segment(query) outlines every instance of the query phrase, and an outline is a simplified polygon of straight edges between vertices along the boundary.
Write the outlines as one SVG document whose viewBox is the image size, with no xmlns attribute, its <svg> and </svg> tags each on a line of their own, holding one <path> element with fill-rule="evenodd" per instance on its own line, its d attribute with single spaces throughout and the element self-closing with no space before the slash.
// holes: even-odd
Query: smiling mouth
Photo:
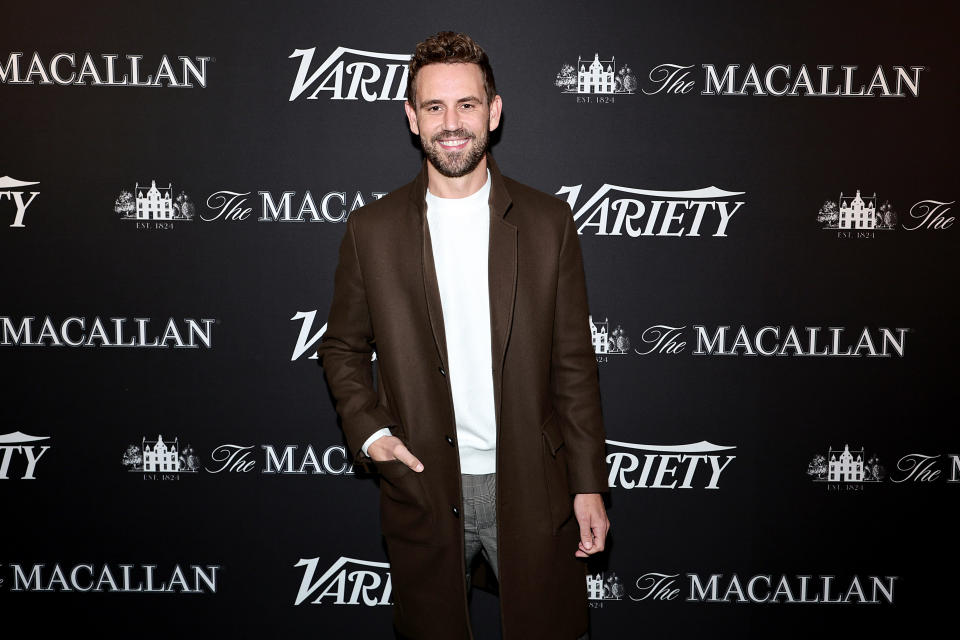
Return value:
<svg viewBox="0 0 960 640">
<path fill-rule="evenodd" d="M 454 139 L 438 140 L 438 142 L 442 147 L 450 149 L 454 149 L 459 148 L 465 145 L 469 142 L 470 138 L 456 138 Z"/>
</svg>

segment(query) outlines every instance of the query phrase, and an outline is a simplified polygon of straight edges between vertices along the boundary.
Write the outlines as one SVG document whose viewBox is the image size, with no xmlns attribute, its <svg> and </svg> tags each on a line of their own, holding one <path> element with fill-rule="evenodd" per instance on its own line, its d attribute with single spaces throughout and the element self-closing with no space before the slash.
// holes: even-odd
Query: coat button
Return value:
<svg viewBox="0 0 960 640">
<path fill-rule="evenodd" d="M 455 517 L 459 518 L 459 510 L 457 506 L 453 505 L 451 505 L 452 511 Z"/>
<path fill-rule="evenodd" d="M 454 446 L 454 441 L 448 434 L 445 438 L 448 443 L 450 446 Z"/>
<path fill-rule="evenodd" d="M 445 377 L 446 375 L 446 373 L 444 369 L 440 366 L 438 366 L 438 370 L 441 375 Z"/>
</svg>

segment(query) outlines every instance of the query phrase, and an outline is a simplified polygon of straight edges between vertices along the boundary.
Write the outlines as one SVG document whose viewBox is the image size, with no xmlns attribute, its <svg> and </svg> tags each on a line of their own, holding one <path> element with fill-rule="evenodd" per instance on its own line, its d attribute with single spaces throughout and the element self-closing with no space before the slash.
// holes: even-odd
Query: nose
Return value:
<svg viewBox="0 0 960 640">
<path fill-rule="evenodd" d="M 460 124 L 459 111 L 456 109 L 448 109 L 444 111 L 443 123 L 444 131 L 452 131 L 460 128 Z"/>
</svg>

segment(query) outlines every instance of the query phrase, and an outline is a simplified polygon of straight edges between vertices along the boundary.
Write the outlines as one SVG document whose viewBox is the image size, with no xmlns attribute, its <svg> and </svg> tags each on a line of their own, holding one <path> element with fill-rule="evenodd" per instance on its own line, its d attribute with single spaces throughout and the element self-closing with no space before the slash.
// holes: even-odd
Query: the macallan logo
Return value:
<svg viewBox="0 0 960 640">
<path fill-rule="evenodd" d="M 789 604 L 894 604 L 894 587 L 899 576 L 853 576 L 843 581 L 834 575 L 786 575 L 761 574 L 750 576 L 711 574 L 704 576 L 689 572 L 682 579 L 679 573 L 649 572 L 637 578 L 628 592 L 629 599 L 635 602 L 672 601 L 682 597 L 688 603 Z"/>
<path fill-rule="evenodd" d="M 807 472 L 813 481 L 827 483 L 827 488 L 834 491 L 843 490 L 858 491 L 863 489 L 864 483 L 880 483 L 886 476 L 885 468 L 881 465 L 877 456 L 872 454 L 868 459 L 863 448 L 851 451 L 848 444 L 842 450 L 829 449 L 827 455 L 818 454 L 808 463 Z"/>
<path fill-rule="evenodd" d="M 696 356 L 744 356 L 779 357 L 788 356 L 811 357 L 905 357 L 906 337 L 912 330 L 908 328 L 864 327 L 852 334 L 846 327 L 803 327 L 768 325 L 753 329 L 744 325 L 708 327 L 703 325 L 658 324 L 647 326 L 631 344 L 624 330 L 618 323 L 617 332 L 618 347 L 632 348 L 631 353 L 642 356 L 690 354 Z M 606 323 L 594 323 L 591 316 L 591 331 L 599 361 L 603 343 L 608 343 Z"/>
<path fill-rule="evenodd" d="M 27 209 L 33 202 L 40 192 L 31 190 L 25 190 L 24 187 L 31 187 L 40 183 L 33 181 L 25 181 L 16 179 L 9 176 L 1 176 L 0 181 L 0 200 L 6 199 L 14 204 L 16 209 L 12 211 L 12 221 L 9 227 L 20 228 L 25 228 L 24 219 Z M 3 207 L 0 211 L 4 211 L 7 207 Z"/>
<path fill-rule="evenodd" d="M 32 436 L 19 431 L 10 433 L 0 434 L 0 476 L 0 480 L 12 479 L 35 480 L 38 461 L 51 447 L 41 442 L 51 439 L 47 436 Z"/>
<path fill-rule="evenodd" d="M 316 451 L 311 443 L 301 450 L 297 445 L 287 444 L 279 447 L 269 444 L 259 446 L 263 453 L 263 467 L 259 473 L 274 475 L 299 475 L 316 474 L 342 476 L 355 474 L 346 449 L 343 445 L 331 445 Z M 231 473 L 247 473 L 256 472 L 258 461 L 255 457 L 256 449 L 254 445 L 222 444 L 213 449 L 210 455 L 211 463 L 204 468 L 210 474 Z"/>
<path fill-rule="evenodd" d="M 156 564 L 129 564 L 109 565 L 79 564 L 75 565 L 45 564 L 25 565 L 10 563 L 12 592 L 91 592 L 216 594 L 219 565 L 174 565 L 172 570 L 161 572 Z M 0 577 L 0 585 L 5 581 Z"/>
<path fill-rule="evenodd" d="M 19 319 L 0 315 L 0 346 L 36 346 L 164 348 L 198 349 L 202 346 L 207 349 L 212 348 L 212 328 L 217 319 L 185 319 L 180 324 L 173 318 L 168 318 L 162 330 L 159 334 L 149 318 L 133 318 L 128 325 L 129 318 L 111 317 L 105 321 L 99 317 L 89 318 L 72 316 L 60 321 L 55 321 L 48 316 L 41 318 L 27 316 Z"/>
<path fill-rule="evenodd" d="M 114 202 L 114 212 L 118 214 L 122 220 L 135 222 L 138 229 L 152 229 L 165 230 L 174 229 L 174 222 L 188 222 L 194 219 L 196 210 L 195 206 L 188 195 L 183 191 L 175 195 L 172 183 L 165 187 L 158 187 L 154 179 L 149 186 L 136 184 L 133 192 L 122 190 Z"/>
<path fill-rule="evenodd" d="M 201 461 L 192 446 L 188 444 L 181 450 L 178 437 L 164 441 L 162 435 L 158 435 L 157 440 L 142 439 L 140 446 L 132 444 L 127 447 L 122 458 L 122 463 L 130 472 L 143 473 L 143 480 L 178 480 L 182 473 L 193 474 L 199 472 L 201 465 Z"/>
<path fill-rule="evenodd" d="M 580 57 L 576 66 L 565 63 L 556 77 L 554 84 L 564 92 L 577 94 L 577 102 L 587 104 L 609 104 L 615 102 L 615 94 L 634 94 L 637 89 L 637 80 L 628 64 L 617 65 L 615 57 L 604 60 L 600 59 L 599 53 L 595 53 L 593 60 Z"/>
<path fill-rule="evenodd" d="M 955 202 L 929 199 L 916 202 L 908 211 L 908 220 L 902 220 L 893 205 L 887 200 L 880 201 L 876 193 L 869 196 L 863 195 L 858 188 L 853 196 L 841 193 L 837 200 L 826 200 L 817 212 L 816 219 L 823 229 L 835 231 L 839 239 L 872 239 L 877 237 L 876 233 L 903 229 L 907 231 L 943 231 L 951 228 L 956 218 L 948 215 Z"/>
<path fill-rule="evenodd" d="M 294 604 L 299 605 L 312 598 L 310 604 L 360 605 L 369 606 L 390 605 L 392 592 L 391 576 L 388 563 L 363 560 L 345 557 L 341 557 L 321 575 L 315 578 L 319 564 L 319 558 L 301 559 L 293 566 L 304 567 L 304 574 Z"/>
<path fill-rule="evenodd" d="M 259 213 L 256 217 L 257 222 L 323 222 L 344 223 L 353 211 L 384 196 L 387 192 L 370 192 L 366 197 L 362 191 L 330 191 L 315 197 L 308 189 L 301 195 L 294 191 L 284 191 L 276 196 L 273 192 L 264 190 L 256 192 L 258 197 L 252 197 L 252 191 L 240 191 L 223 190 L 212 193 L 206 200 L 207 211 L 200 214 L 200 219 L 205 222 L 223 221 L 236 222 L 251 219 L 255 210 L 250 201 L 251 197 L 259 203 Z"/>
<path fill-rule="evenodd" d="M 588 601 L 590 608 L 601 609 L 606 601 L 618 601 L 622 600 L 625 594 L 625 589 L 623 581 L 618 577 L 614 571 L 610 570 L 586 575 L 586 581 Z"/>
<path fill-rule="evenodd" d="M 606 318 L 602 321 L 594 321 L 592 314 L 587 318 L 590 326 L 592 343 L 598 362 L 606 362 L 609 355 L 627 355 L 630 351 L 630 340 L 623 328 L 619 324 L 611 331 L 609 319 Z"/>
<path fill-rule="evenodd" d="M 919 97 L 920 73 L 927 68 L 920 66 L 893 66 L 887 69 L 877 65 L 869 75 L 859 71 L 856 65 L 818 65 L 814 71 L 804 64 L 795 69 L 792 65 L 778 64 L 759 68 L 753 64 L 748 65 L 730 64 L 720 68 L 712 64 L 702 64 L 703 75 L 700 95 L 792 97 L 803 96 L 828 97 Z M 652 67 L 641 90 L 645 95 L 672 94 L 681 95 L 690 94 L 697 86 L 696 65 L 689 64 L 663 63 Z"/>
<path fill-rule="evenodd" d="M 203 56 L 177 56 L 173 63 L 168 55 L 162 55 L 157 63 L 144 63 L 144 55 L 134 54 L 95 54 L 58 53 L 46 59 L 35 51 L 28 60 L 23 52 L 11 52 L 4 61 L 0 57 L 0 83 L 75 86 L 150 87 L 205 88 L 207 84 L 208 63 L 214 58 Z"/>
<path fill-rule="evenodd" d="M 578 233 L 600 236 L 655 237 L 696 237 L 700 236 L 725 237 L 732 218 L 746 202 L 732 199 L 746 192 L 726 191 L 715 187 L 688 190 L 672 191 L 644 189 L 605 184 L 578 206 L 578 202 L 582 185 L 560 187 L 556 194 L 565 196 L 577 223 Z"/>
<path fill-rule="evenodd" d="M 312 89 L 306 99 L 317 100 L 322 92 L 328 92 L 327 97 L 332 100 L 362 100 L 369 102 L 384 100 L 405 100 L 409 54 L 392 54 L 353 49 L 339 46 L 311 72 L 311 67 L 317 48 L 295 49 L 289 58 L 301 58 L 289 100 L 293 101 Z"/>
<path fill-rule="evenodd" d="M 720 452 L 734 450 L 734 446 L 716 445 L 706 441 L 680 445 L 649 445 L 607 440 L 607 446 L 624 450 L 607 453 L 606 461 L 609 466 L 608 486 L 626 489 L 719 489 L 720 476 L 737 456 Z"/>
</svg>

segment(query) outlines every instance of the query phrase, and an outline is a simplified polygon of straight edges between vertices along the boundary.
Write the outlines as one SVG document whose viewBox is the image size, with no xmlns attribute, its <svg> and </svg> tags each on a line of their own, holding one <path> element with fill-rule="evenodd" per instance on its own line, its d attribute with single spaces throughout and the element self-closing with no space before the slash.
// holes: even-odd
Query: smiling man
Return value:
<svg viewBox="0 0 960 640">
<path fill-rule="evenodd" d="M 403 638 L 471 639 L 468 598 L 471 585 L 499 585 L 502 633 L 505 640 L 587 638 L 586 557 L 604 550 L 609 524 L 601 494 L 607 491 L 604 442 L 596 364 L 591 341 L 582 257 L 570 210 L 564 202 L 501 175 L 488 149 L 489 134 L 499 126 L 502 106 L 487 55 L 469 36 L 443 31 L 419 44 L 410 62 L 405 109 L 411 131 L 419 137 L 426 158 L 416 180 L 350 215 L 342 242 L 327 327 L 318 350 L 349 445 L 358 465 L 373 461 L 380 474 L 380 517 L 391 566 L 395 628 Z M 378 380 L 374 382 L 370 352 L 377 352 Z"/>
</svg>

